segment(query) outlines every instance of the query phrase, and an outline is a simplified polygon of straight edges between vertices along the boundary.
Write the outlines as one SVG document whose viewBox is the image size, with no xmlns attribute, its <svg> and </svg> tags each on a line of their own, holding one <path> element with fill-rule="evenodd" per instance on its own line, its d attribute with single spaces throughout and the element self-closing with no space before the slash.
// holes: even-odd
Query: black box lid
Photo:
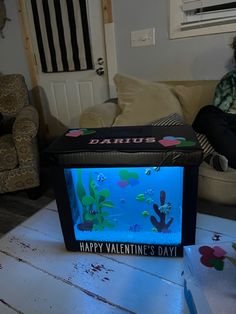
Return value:
<svg viewBox="0 0 236 314">
<path fill-rule="evenodd" d="M 57 139 L 47 148 L 46 153 L 61 165 L 67 166 L 70 165 L 91 165 L 95 166 L 102 165 L 113 165 L 117 163 L 120 165 L 134 164 L 141 165 L 151 163 L 155 164 L 158 163 L 164 165 L 198 165 L 202 160 L 202 150 L 193 130 L 190 125 L 182 125 L 180 126 L 135 126 L 87 129 L 70 129 Z"/>
</svg>

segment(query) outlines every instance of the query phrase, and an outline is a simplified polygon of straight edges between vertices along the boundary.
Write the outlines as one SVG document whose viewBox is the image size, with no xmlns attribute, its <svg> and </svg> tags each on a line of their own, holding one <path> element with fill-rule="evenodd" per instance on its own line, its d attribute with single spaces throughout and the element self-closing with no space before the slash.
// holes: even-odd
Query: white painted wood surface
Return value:
<svg viewBox="0 0 236 314">
<path fill-rule="evenodd" d="M 22 313 L 27 314 L 42 314 L 53 313 L 64 314 L 77 313 L 81 314 L 94 313 L 124 313 L 157 314 L 161 313 L 170 314 L 188 313 L 185 304 L 183 294 L 183 258 L 171 258 L 98 254 L 90 254 L 66 251 L 59 222 L 56 203 L 52 202 L 43 209 L 1 238 L 0 243 L 0 314 Z M 200 214 L 197 220 L 197 243 L 213 243 L 212 236 L 215 232 L 220 233 L 220 241 L 236 240 L 236 222 Z"/>
</svg>

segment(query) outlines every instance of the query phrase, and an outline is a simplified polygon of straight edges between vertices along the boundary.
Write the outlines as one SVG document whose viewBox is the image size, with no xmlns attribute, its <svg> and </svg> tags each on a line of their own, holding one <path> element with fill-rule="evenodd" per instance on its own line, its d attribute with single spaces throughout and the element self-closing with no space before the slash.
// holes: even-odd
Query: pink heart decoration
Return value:
<svg viewBox="0 0 236 314">
<path fill-rule="evenodd" d="M 220 257 L 221 257 L 225 255 L 226 253 L 226 251 L 222 249 L 222 248 L 218 246 L 214 246 L 213 248 L 214 250 L 213 254 L 215 255 L 213 256 Z"/>
<path fill-rule="evenodd" d="M 129 182 L 125 180 L 123 181 L 119 181 L 118 184 L 121 188 L 125 188 L 129 183 Z"/>
<path fill-rule="evenodd" d="M 80 129 L 78 130 L 70 130 L 67 134 L 66 132 L 65 136 L 72 137 L 77 137 L 83 134 L 84 131 Z"/>
<path fill-rule="evenodd" d="M 169 140 L 161 139 L 163 140 L 159 140 L 158 142 L 165 147 L 168 147 L 180 144 L 181 142 L 178 140 Z"/>
</svg>

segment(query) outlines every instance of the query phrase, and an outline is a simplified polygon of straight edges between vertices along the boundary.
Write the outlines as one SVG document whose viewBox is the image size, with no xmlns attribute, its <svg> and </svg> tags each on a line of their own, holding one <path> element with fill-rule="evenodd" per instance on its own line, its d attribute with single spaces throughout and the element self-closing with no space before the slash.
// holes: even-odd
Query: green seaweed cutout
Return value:
<svg viewBox="0 0 236 314">
<path fill-rule="evenodd" d="M 89 195 L 85 195 L 82 199 L 82 204 L 85 206 L 89 206 L 95 203 L 95 201 L 93 197 Z"/>
<path fill-rule="evenodd" d="M 113 201 L 105 200 L 110 196 L 110 192 L 107 188 L 100 191 L 98 191 L 96 182 L 93 179 L 91 171 L 89 177 L 89 182 L 88 187 L 89 191 L 89 195 L 87 194 L 82 182 L 82 169 L 78 169 L 78 178 L 77 191 L 78 197 L 82 205 L 83 211 L 83 217 L 84 223 L 91 222 L 91 227 L 93 231 L 98 230 L 104 230 L 104 228 L 113 228 L 115 225 L 111 223 L 105 218 L 109 216 L 109 212 L 103 211 L 103 207 L 110 208 L 114 207 Z"/>
<path fill-rule="evenodd" d="M 95 199 L 96 195 L 96 191 L 97 187 L 96 183 L 93 179 L 92 177 L 92 173 L 90 171 L 89 178 L 89 191 L 91 196 Z"/>
<path fill-rule="evenodd" d="M 101 205 L 104 207 L 113 208 L 114 206 L 114 204 L 110 201 L 105 201 L 101 202 Z"/>
<path fill-rule="evenodd" d="M 104 196 L 102 197 L 106 198 L 110 196 L 110 191 L 108 189 L 104 189 L 99 192 L 100 196 Z"/>
<path fill-rule="evenodd" d="M 86 194 L 86 192 L 83 185 L 82 180 L 82 169 L 78 169 L 77 171 L 78 177 L 77 188 L 77 192 L 79 199 L 81 202 L 82 204 L 82 200 L 83 198 Z"/>
<path fill-rule="evenodd" d="M 87 212 L 86 206 L 84 205 L 82 199 L 83 201 L 83 198 L 86 194 L 86 192 L 82 182 L 82 169 L 78 169 L 77 172 L 78 177 L 77 186 L 77 194 L 80 201 L 82 205 L 83 211 L 83 220 L 87 220 L 85 218 L 85 216 Z"/>
</svg>

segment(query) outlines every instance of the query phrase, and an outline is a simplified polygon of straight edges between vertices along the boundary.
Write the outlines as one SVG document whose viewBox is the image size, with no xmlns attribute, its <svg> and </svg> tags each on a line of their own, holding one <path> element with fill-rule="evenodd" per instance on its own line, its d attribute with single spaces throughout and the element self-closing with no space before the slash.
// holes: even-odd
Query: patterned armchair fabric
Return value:
<svg viewBox="0 0 236 314">
<path fill-rule="evenodd" d="M 39 186 L 39 163 L 37 143 L 36 135 L 37 135 L 39 124 L 38 114 L 36 110 L 29 102 L 27 87 L 23 76 L 19 74 L 12 74 L 8 75 L 0 75 L 0 112 L 3 117 L 0 126 L 0 193 L 10 192 L 23 189 L 27 189 Z"/>
</svg>

